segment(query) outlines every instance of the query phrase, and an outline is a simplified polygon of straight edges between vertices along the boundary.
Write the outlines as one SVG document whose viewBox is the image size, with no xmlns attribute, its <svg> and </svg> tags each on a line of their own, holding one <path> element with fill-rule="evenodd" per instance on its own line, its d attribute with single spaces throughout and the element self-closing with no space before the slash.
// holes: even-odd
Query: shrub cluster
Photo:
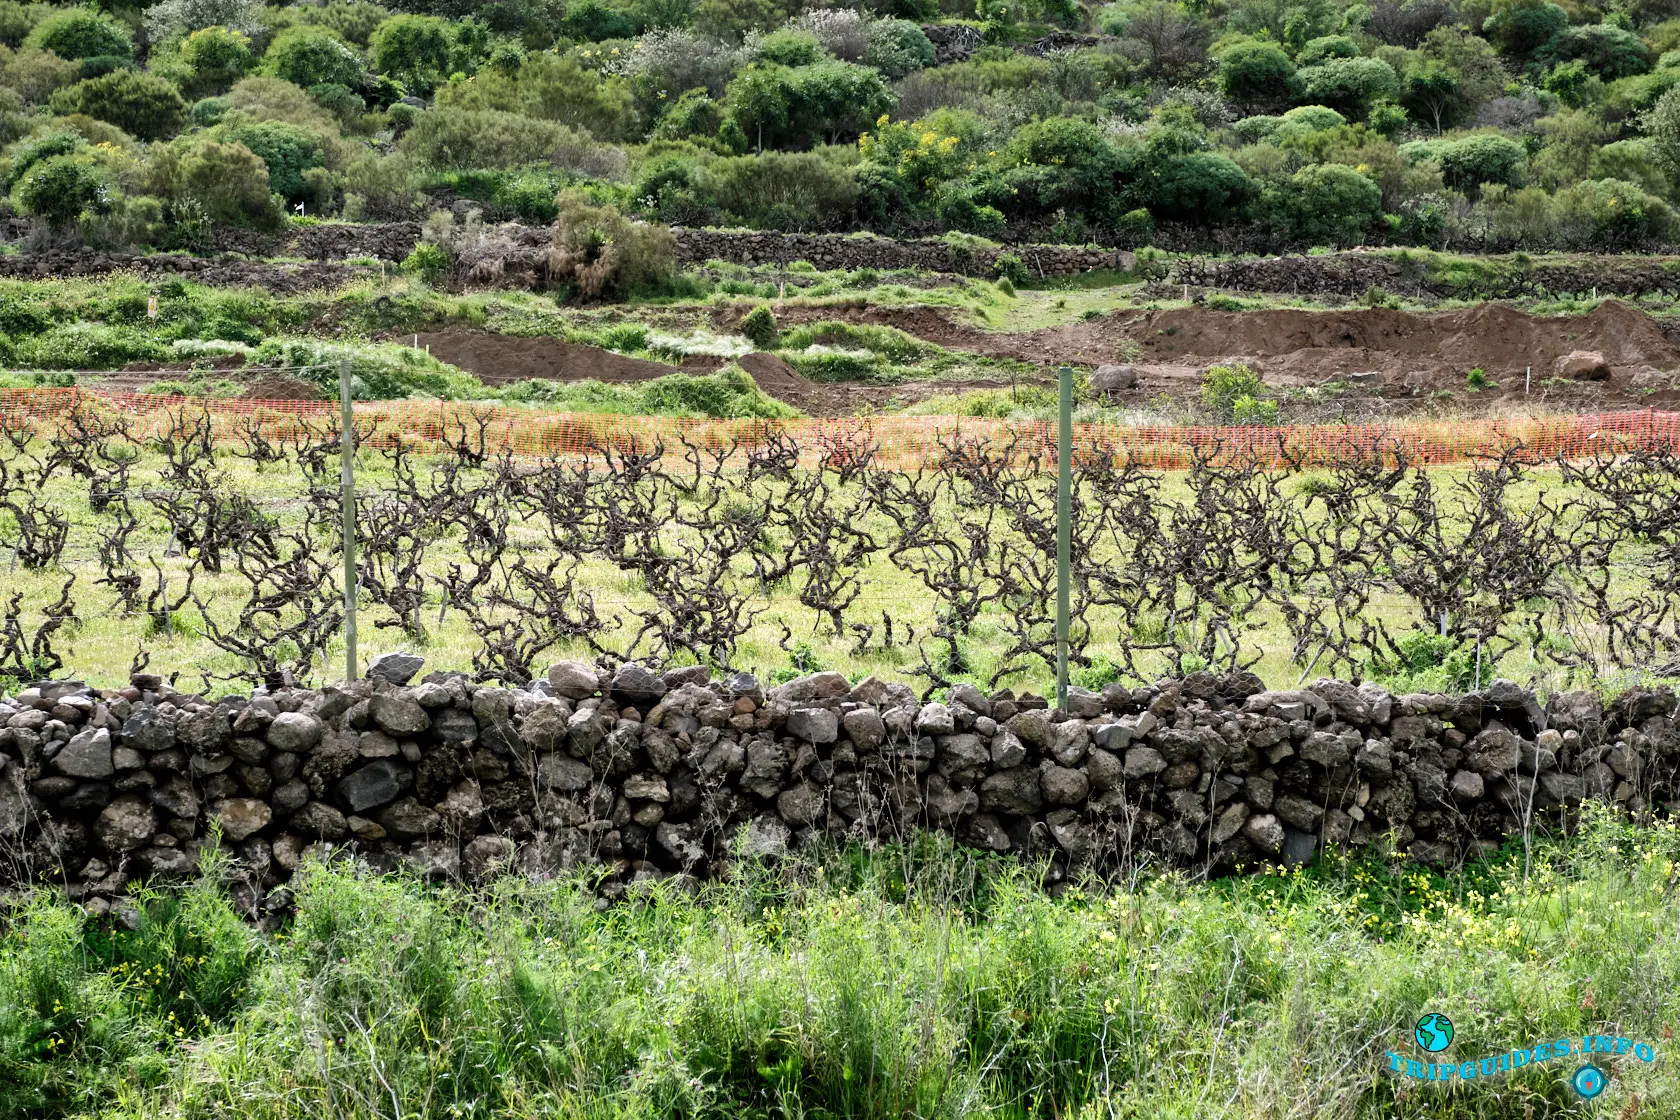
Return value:
<svg viewBox="0 0 1680 1120">
<path fill-rule="evenodd" d="M 43 139 L 71 131 L 86 143 L 50 170 L 72 190 L 13 193 L 13 206 L 58 229 L 83 224 L 145 240 L 156 222 L 109 219 L 133 198 L 199 203 L 215 221 L 272 229 L 285 209 L 353 218 L 411 215 L 426 188 L 452 189 L 526 221 L 553 221 L 564 188 L 668 224 L 726 224 L 788 230 L 863 228 L 1145 243 L 1167 225 L 1177 238 L 1239 235 L 1255 248 L 1376 243 L 1617 249 L 1672 240 L 1680 154 L 1680 23 L 1658 7 L 1568 9 L 1546 0 L 1490 0 L 1460 9 L 1424 0 L 1277 7 L 1271 0 L 1060 2 L 903 2 L 805 11 L 770 0 L 581 0 L 572 4 L 467 6 L 448 0 L 385 7 L 363 0 L 257 9 L 243 0 L 165 0 L 138 20 L 96 11 L 7 4 L 0 18 L 0 135 L 13 192 L 25 178 L 16 169 Z M 231 176 L 225 198 L 206 197 L 206 165 Z"/>
</svg>

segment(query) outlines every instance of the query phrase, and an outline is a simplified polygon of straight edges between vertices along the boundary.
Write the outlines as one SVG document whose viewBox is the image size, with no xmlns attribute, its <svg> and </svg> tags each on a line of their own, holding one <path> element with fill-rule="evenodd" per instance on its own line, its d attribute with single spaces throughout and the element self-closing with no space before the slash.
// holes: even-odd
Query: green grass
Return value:
<svg viewBox="0 0 1680 1120">
<path fill-rule="evenodd" d="M 297 917 L 273 935 L 243 925 L 228 906 L 215 865 L 181 895 L 142 891 L 133 932 L 45 895 L 13 904 L 0 927 L 0 1107 L 8 1116 L 276 1120 L 630 1117 L 1296 1117 L 1521 1120 L 1577 1115 L 1674 1116 L 1680 1103 L 1671 1027 L 1680 1013 L 1680 954 L 1671 895 L 1680 840 L 1673 826 L 1631 827 L 1594 812 L 1574 839 L 1537 842 L 1529 861 L 1516 843 L 1479 864 L 1444 876 L 1377 855 L 1330 858 L 1307 870 L 1200 883 L 1175 875 L 1149 876 L 1114 892 L 1092 882 L 1041 890 L 1033 870 L 922 835 L 905 846 L 820 852 L 778 870 L 742 862 L 732 879 L 689 893 L 670 883 L 634 889 L 631 901 L 600 910 L 587 874 L 537 882 L 507 877 L 477 892 L 311 863 L 295 882 Z M 1589 1108 L 1575 1103 L 1565 1081 L 1576 1065 L 1561 1061 L 1450 1089 L 1391 1080 L 1385 1052 L 1418 1058 L 1411 1025 L 1430 1010 L 1453 1018 L 1457 1061 L 1590 1032 L 1650 1042 L 1656 1061 L 1618 1060 L 1607 1094 Z"/>
</svg>

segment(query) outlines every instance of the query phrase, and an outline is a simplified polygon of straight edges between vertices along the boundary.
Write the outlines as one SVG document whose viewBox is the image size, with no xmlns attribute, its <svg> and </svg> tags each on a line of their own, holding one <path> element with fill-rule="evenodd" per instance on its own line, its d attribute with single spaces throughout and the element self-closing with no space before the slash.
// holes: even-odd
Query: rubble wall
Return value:
<svg viewBox="0 0 1680 1120">
<path fill-rule="evenodd" d="M 312 852 L 352 849 L 377 869 L 412 865 L 435 877 L 480 879 L 500 864 L 537 874 L 605 864 L 608 896 L 641 879 L 716 874 L 741 852 L 775 858 L 820 839 L 876 841 L 936 828 L 975 848 L 1049 859 L 1052 880 L 1082 869 L 1114 871 L 1146 859 L 1207 874 L 1308 859 L 1323 845 L 1359 846 L 1389 836 L 1416 859 L 1455 862 L 1525 828 L 1557 827 L 1588 797 L 1612 801 L 1635 813 L 1670 809 L 1680 748 L 1680 703 L 1670 691 L 1631 691 L 1607 704 L 1592 692 L 1564 692 L 1545 703 L 1508 681 L 1470 695 L 1391 695 L 1378 687 L 1323 680 L 1302 691 L 1267 691 L 1252 674 L 1198 674 L 1137 689 L 1074 690 L 1061 710 L 1034 696 L 961 687 L 926 703 L 906 685 L 820 672 L 767 689 L 747 674 L 713 681 L 702 668 L 656 674 L 632 664 L 609 676 L 584 663 L 563 662 L 526 690 L 476 685 L 460 673 L 432 673 L 411 685 L 421 659 L 395 653 L 376 660 L 368 679 L 316 690 L 293 688 L 213 700 L 176 691 L 160 676 L 138 673 L 124 689 L 94 689 L 75 681 L 37 682 L 0 702 L 0 876 L 56 879 L 96 908 L 123 894 L 131 879 L 187 875 L 214 829 L 238 861 L 245 900 L 255 908 Z"/>
</svg>

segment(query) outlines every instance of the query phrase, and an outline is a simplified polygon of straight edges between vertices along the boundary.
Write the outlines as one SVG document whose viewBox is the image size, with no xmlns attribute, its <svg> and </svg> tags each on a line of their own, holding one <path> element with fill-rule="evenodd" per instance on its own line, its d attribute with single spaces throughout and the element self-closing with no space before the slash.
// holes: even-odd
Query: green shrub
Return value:
<svg viewBox="0 0 1680 1120">
<path fill-rule="evenodd" d="M 110 207 L 115 194 L 106 172 L 84 155 L 59 155 L 36 161 L 23 173 L 12 193 L 24 213 L 40 218 L 55 228 L 63 228 L 75 221 L 84 211 L 100 212 Z"/>
<path fill-rule="evenodd" d="M 1310 103 L 1327 106 L 1355 118 L 1364 118 L 1375 102 L 1396 97 L 1399 92 L 1399 79 L 1392 67 L 1377 58 L 1358 57 L 1354 58 L 1333 58 L 1318 65 L 1303 68 L 1298 73 L 1302 99 Z"/>
<path fill-rule="evenodd" d="M 191 107 L 189 112 L 192 123 L 196 126 L 203 128 L 215 127 L 225 116 L 229 107 L 227 99 L 223 97 L 208 97 L 195 102 Z"/>
<path fill-rule="evenodd" d="M 1230 417 L 1235 423 L 1241 425 L 1276 425 L 1279 415 L 1279 406 L 1276 400 L 1268 399 L 1258 399 L 1252 396 L 1245 395 L 1236 398 L 1231 403 Z"/>
<path fill-rule="evenodd" d="M 1526 172 L 1526 151 L 1521 144 L 1504 136 L 1483 134 L 1451 140 L 1429 140 L 1412 142 L 1401 147 L 1401 152 L 1414 164 L 1424 160 L 1433 160 L 1440 163 L 1444 180 L 1448 186 L 1465 193 L 1474 193 L 1482 184 L 1492 183 L 1515 187 L 1520 186 Z"/>
<path fill-rule="evenodd" d="M 1485 370 L 1476 366 L 1468 371 L 1466 377 L 1466 386 L 1469 391 L 1475 392 L 1492 387 L 1497 387 Z"/>
<path fill-rule="evenodd" d="M 764 62 L 787 67 L 809 66 L 823 59 L 826 53 L 816 36 L 809 31 L 791 28 L 783 28 L 764 35 L 756 41 L 757 57 Z"/>
<path fill-rule="evenodd" d="M 122 56 L 103 55 L 101 56 L 92 56 L 79 60 L 78 67 L 79 77 L 84 80 L 102 76 L 117 70 L 136 70 L 133 60 Z"/>
<path fill-rule="evenodd" d="M 1203 406 L 1220 418 L 1234 419 L 1239 401 L 1260 402 L 1268 399 L 1271 394 L 1256 371 L 1242 362 L 1231 365 L 1213 365 L 1204 373 L 1201 385 Z"/>
<path fill-rule="evenodd" d="M 755 64 L 738 73 L 725 90 L 728 116 L 749 144 L 756 148 L 771 147 L 807 148 L 820 141 L 837 142 L 841 137 L 860 133 L 893 107 L 896 100 L 876 70 L 838 61 L 822 61 L 813 65 L 790 67 L 773 64 Z"/>
<path fill-rule="evenodd" d="M 671 103 L 659 119 L 650 135 L 654 139 L 680 140 L 715 136 L 723 120 L 723 107 L 708 95 L 706 89 L 693 89 L 685 92 Z"/>
<path fill-rule="evenodd" d="M 40 303 L 26 295 L 13 290 L 0 292 L 0 333 L 12 339 L 24 338 L 45 332 L 52 326 L 52 317 Z"/>
<path fill-rule="evenodd" d="M 670 231 L 661 226 L 632 221 L 614 207 L 592 205 L 580 192 L 568 191 L 557 199 L 558 212 L 553 231 L 553 245 L 549 257 L 549 280 L 557 286 L 572 289 L 587 298 L 622 298 L 635 291 L 657 290 L 670 282 L 676 271 L 675 241 Z"/>
<path fill-rule="evenodd" d="M 1260 193 L 1259 188 L 1235 162 L 1224 156 L 1206 152 L 1195 152 L 1163 159 L 1152 171 L 1149 187 L 1150 210 L 1153 216 L 1199 224 L 1213 224 L 1233 217 L 1247 207 Z"/>
<path fill-rule="evenodd" d="M 418 243 L 408 256 L 402 261 L 400 267 L 403 272 L 416 276 L 428 284 L 433 284 L 448 274 L 453 265 L 453 258 L 447 249 L 433 242 L 423 241 Z"/>
<path fill-rule="evenodd" d="M 296 25 L 279 32 L 265 53 L 261 69 L 263 73 L 289 82 L 303 89 L 326 83 L 337 83 L 353 88 L 361 87 L 365 76 L 363 64 L 352 49 L 328 28 L 311 25 Z"/>
<path fill-rule="evenodd" d="M 453 23 L 433 16 L 402 14 L 391 17 L 380 23 L 369 39 L 370 62 L 373 68 L 401 83 L 410 92 L 424 97 L 449 76 L 454 45 Z"/>
<path fill-rule="evenodd" d="M 126 31 L 107 16 L 84 9 L 69 9 L 48 16 L 36 25 L 25 40 L 26 46 L 50 52 L 62 58 L 72 60 L 101 56 L 132 57 L 132 43 Z"/>
<path fill-rule="evenodd" d="M 293 204 L 303 198 L 305 193 L 304 173 L 310 169 L 325 166 L 325 151 L 321 140 L 310 131 L 286 122 L 265 120 L 240 123 L 222 131 L 219 139 L 225 142 L 242 145 L 261 158 L 268 172 L 268 188 Z"/>
<path fill-rule="evenodd" d="M 110 325 L 85 321 L 54 326 L 45 332 L 17 342 L 14 360 L 19 366 L 43 369 L 115 369 L 133 362 L 166 360 L 170 352 L 167 344 L 133 327 Z"/>
<path fill-rule="evenodd" d="M 1215 80 L 1221 92 L 1233 101 L 1253 108 L 1287 104 L 1297 91 L 1296 66 L 1280 46 L 1267 41 L 1246 41 L 1234 44 L 1220 53 Z"/>
<path fill-rule="evenodd" d="M 1008 279 L 1013 286 L 1027 283 L 1030 279 L 1030 272 L 1020 257 L 1013 253 L 999 252 L 993 260 L 992 273 L 994 277 Z"/>
<path fill-rule="evenodd" d="M 1501 0 L 1483 23 L 1482 31 L 1503 53 L 1524 60 L 1538 52 L 1567 31 L 1569 27 L 1569 15 L 1563 8 L 1547 0 Z"/>
<path fill-rule="evenodd" d="M 1485 686 L 1489 681 L 1475 681 L 1477 660 L 1473 644 L 1467 645 L 1452 637 L 1415 629 L 1404 634 L 1396 641 L 1390 656 L 1375 658 L 1369 668 L 1369 676 L 1386 687 L 1400 693 L 1419 692 L 1457 693 Z M 1484 668 L 1484 676 L 1490 676 L 1494 669 L 1489 658 Z"/>
<path fill-rule="evenodd" d="M 641 393 L 644 410 L 653 414 L 702 416 L 721 418 L 783 418 L 799 415 L 796 409 L 765 394 L 748 374 L 738 368 L 728 367 L 714 374 L 700 376 L 674 374 L 659 378 L 643 386 Z"/>
<path fill-rule="evenodd" d="M 210 27 L 194 31 L 181 42 L 178 53 L 178 63 L 182 72 L 182 88 L 184 93 L 198 97 L 223 92 L 249 71 L 253 59 L 249 38 L 242 32 L 224 27 Z"/>
<path fill-rule="evenodd" d="M 54 157 L 72 154 L 85 147 L 85 142 L 79 134 L 69 129 L 62 129 L 40 134 L 19 142 L 10 154 L 5 185 L 8 192 L 29 168 L 40 161 Z"/>
<path fill-rule="evenodd" d="M 133 136 L 146 140 L 162 139 L 175 135 L 187 120 L 187 105 L 173 84 L 156 76 L 126 69 L 120 69 L 56 92 L 51 99 L 52 110 L 63 115 L 81 113 L 114 125 Z"/>
<path fill-rule="evenodd" d="M 745 418 L 786 418 L 800 415 L 796 409 L 765 394 L 744 371 L 727 366 L 713 375 L 672 374 L 640 385 L 605 384 L 591 380 L 567 383 L 545 380 L 525 380 L 509 386 L 495 394 L 505 401 L 544 404 L 556 409 L 579 412 L 630 415 L 663 415 L 728 419 Z"/>
<path fill-rule="evenodd" d="M 1619 27 L 1599 24 L 1571 28 L 1547 45 L 1545 54 L 1560 61 L 1579 61 L 1594 74 L 1605 81 L 1643 74 L 1652 68 L 1652 56 L 1649 48 L 1637 34 Z"/>
<path fill-rule="evenodd" d="M 1279 192 L 1277 207 L 1284 217 L 1291 237 L 1300 242 L 1354 244 L 1382 217 L 1381 189 L 1370 179 L 1349 167 L 1337 164 L 1314 164 L 1303 168 L 1290 178 L 1287 188 Z"/>
<path fill-rule="evenodd" d="M 766 351 L 775 349 L 778 343 L 779 333 L 777 322 L 773 312 L 768 306 L 758 305 L 750 310 L 741 320 L 739 326 L 740 333 L 759 350 Z"/>
<path fill-rule="evenodd" d="M 1663 200 L 1648 193 L 1636 184 L 1614 179 L 1584 180 L 1554 195 L 1552 210 L 1553 233 L 1565 245 L 1622 251 L 1636 250 L 1644 246 L 1667 243 L 1676 233 L 1675 213 Z"/>
<path fill-rule="evenodd" d="M 195 146 L 181 159 L 179 167 L 179 188 L 183 197 L 196 201 L 211 219 L 227 224 L 262 229 L 276 229 L 284 222 L 284 215 L 270 190 L 267 167 L 261 158 L 242 144 L 205 141 Z"/>
<path fill-rule="evenodd" d="M 715 160 L 709 170 L 716 201 L 731 221 L 759 228 L 793 231 L 831 229 L 848 224 L 857 198 L 857 186 L 851 169 L 812 153 L 767 152 L 758 156 Z"/>
<path fill-rule="evenodd" d="M 915 71 L 934 66 L 937 60 L 936 51 L 919 24 L 909 19 L 888 19 L 873 20 L 867 24 L 868 47 L 861 62 L 876 69 L 889 79 L 896 81 Z"/>
<path fill-rule="evenodd" d="M 553 121 L 537 120 L 514 112 L 437 107 L 420 114 L 401 139 L 401 149 L 437 169 L 514 168 L 534 164 L 550 164 L 563 147 L 593 147 L 593 140 Z"/>
<path fill-rule="evenodd" d="M 0 44 L 16 49 L 21 44 L 39 20 L 50 13 L 45 5 L 33 3 L 26 4 L 11 0 L 0 0 Z"/>
<path fill-rule="evenodd" d="M 1359 46 L 1354 40 L 1344 35 L 1330 35 L 1313 39 L 1305 43 L 1297 53 L 1295 61 L 1300 66 L 1305 67 L 1317 65 L 1331 59 L 1360 57 L 1361 52 Z"/>
</svg>

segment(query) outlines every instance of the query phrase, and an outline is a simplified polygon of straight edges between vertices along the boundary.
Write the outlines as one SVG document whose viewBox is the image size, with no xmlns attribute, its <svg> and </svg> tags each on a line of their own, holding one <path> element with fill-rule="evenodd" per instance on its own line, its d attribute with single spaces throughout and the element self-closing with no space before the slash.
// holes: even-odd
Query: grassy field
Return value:
<svg viewBox="0 0 1680 1120">
<path fill-rule="evenodd" d="M 272 934 L 247 926 L 229 906 L 215 865 L 181 895 L 139 894 L 132 929 L 89 921 L 78 908 L 46 897 L 15 903 L 0 926 L 0 1113 L 21 1117 L 457 1120 L 461 1118 L 670 1117 L 1420 1118 L 1668 1117 L 1680 1112 L 1680 1072 L 1671 1041 L 1680 1011 L 1680 939 L 1673 896 L 1680 837 L 1673 826 L 1631 827 L 1594 814 L 1574 838 L 1539 842 L 1526 862 L 1519 844 L 1444 878 L 1403 861 L 1331 858 L 1308 870 L 1203 883 L 1149 875 L 1113 893 L 1091 883 L 1050 898 L 1018 863 L 983 860 L 926 836 L 903 848 L 822 853 L 778 870 L 754 867 L 691 894 L 669 883 L 603 912 L 586 880 L 503 880 L 477 893 L 312 864 L 295 883 L 297 916 Z M 1418 1058 L 1411 1025 L 1431 1010 L 1452 1018 L 1457 1039 L 1443 1060 L 1467 1060 L 1561 1038 L 1608 1033 L 1651 1044 L 1656 1060 L 1616 1059 L 1606 1095 L 1587 1105 L 1566 1087 L 1579 1059 L 1447 1088 L 1392 1079 L 1386 1052 Z"/>
</svg>

